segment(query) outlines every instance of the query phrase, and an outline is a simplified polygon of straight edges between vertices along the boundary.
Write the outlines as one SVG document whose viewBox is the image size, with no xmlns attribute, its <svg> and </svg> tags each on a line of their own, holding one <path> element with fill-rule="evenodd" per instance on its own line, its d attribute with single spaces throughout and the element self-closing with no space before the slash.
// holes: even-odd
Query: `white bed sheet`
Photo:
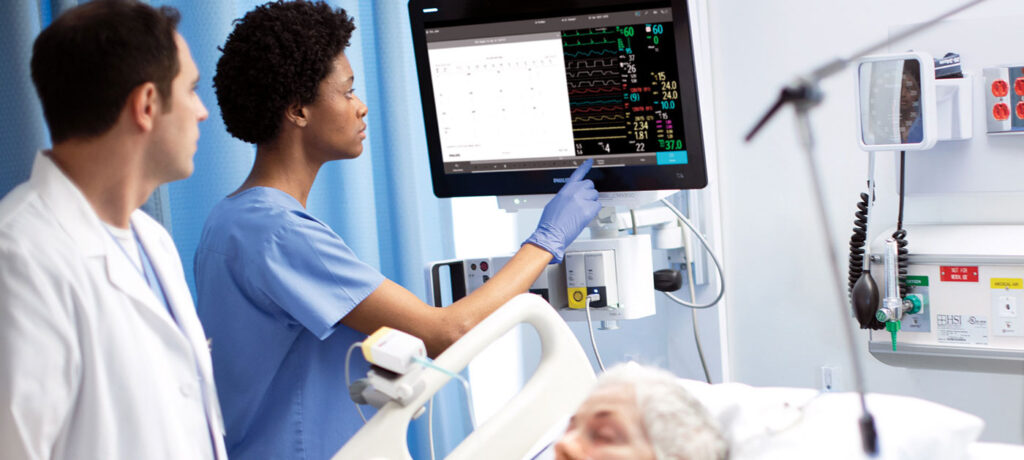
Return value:
<svg viewBox="0 0 1024 460">
<path fill-rule="evenodd" d="M 1019 460 L 1024 459 L 1024 445 L 1017 445 L 997 443 L 983 443 L 979 442 L 972 444 L 969 448 L 969 460 Z"/>
<path fill-rule="evenodd" d="M 819 393 L 815 390 L 799 388 L 757 388 L 735 383 L 711 385 L 699 381 L 681 380 L 682 384 L 702 402 L 722 428 L 732 447 L 731 460 L 818 459 L 866 459 L 861 449 L 857 420 L 860 414 L 859 401 L 854 393 Z M 1005 444 L 976 442 L 985 424 L 979 417 L 921 399 L 890 395 L 872 394 L 868 396 L 868 405 L 874 416 L 879 433 L 880 454 L 876 459 L 921 460 L 1024 460 L 1024 446 Z M 554 458 L 553 449 L 549 447 L 526 459 L 548 460 Z M 564 421 L 548 432 L 547 443 L 556 441 L 565 425 Z"/>
</svg>

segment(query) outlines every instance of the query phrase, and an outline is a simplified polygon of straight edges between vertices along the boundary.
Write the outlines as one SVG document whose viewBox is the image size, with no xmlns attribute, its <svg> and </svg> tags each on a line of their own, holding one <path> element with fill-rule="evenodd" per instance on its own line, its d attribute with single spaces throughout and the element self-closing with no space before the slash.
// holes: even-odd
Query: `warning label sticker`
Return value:
<svg viewBox="0 0 1024 460">
<path fill-rule="evenodd" d="M 971 345 L 988 345 L 988 322 L 985 316 L 978 316 L 937 314 L 936 317 L 936 326 L 937 338 L 940 343 L 960 344 Z"/>
</svg>

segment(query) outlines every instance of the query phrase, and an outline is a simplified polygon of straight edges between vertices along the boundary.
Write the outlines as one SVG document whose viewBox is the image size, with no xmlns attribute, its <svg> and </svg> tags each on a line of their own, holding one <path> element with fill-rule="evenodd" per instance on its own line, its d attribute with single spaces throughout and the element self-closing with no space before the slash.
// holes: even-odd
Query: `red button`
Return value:
<svg viewBox="0 0 1024 460">
<path fill-rule="evenodd" d="M 489 268 L 489 264 L 487 262 L 483 261 L 480 263 L 480 267 L 482 271 L 488 271 Z"/>
<path fill-rule="evenodd" d="M 1007 81 L 1001 79 L 993 81 L 991 88 L 992 94 L 996 97 L 1003 97 L 1007 96 L 1009 89 L 1009 85 Z"/>
<path fill-rule="evenodd" d="M 1016 108 L 1016 114 L 1018 119 L 1024 119 L 1024 101 L 1022 101 L 1017 103 Z"/>
<path fill-rule="evenodd" d="M 998 103 L 993 108 L 993 117 L 997 120 L 1001 121 L 1009 119 L 1010 114 L 1010 110 L 1007 104 L 1003 103 Z"/>
<path fill-rule="evenodd" d="M 1024 77 L 1020 77 L 1015 80 L 1014 87 L 1015 93 L 1019 96 L 1024 96 Z"/>
</svg>

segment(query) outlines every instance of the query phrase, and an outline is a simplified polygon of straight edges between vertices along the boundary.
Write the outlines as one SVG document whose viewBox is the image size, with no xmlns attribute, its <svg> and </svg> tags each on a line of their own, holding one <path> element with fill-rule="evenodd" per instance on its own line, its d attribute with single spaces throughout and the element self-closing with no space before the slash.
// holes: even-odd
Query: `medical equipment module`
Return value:
<svg viewBox="0 0 1024 460">
<path fill-rule="evenodd" d="M 908 312 L 902 319 L 902 326 L 894 343 L 888 331 L 871 331 L 869 350 L 878 359 L 891 365 L 954 369 L 970 369 L 992 372 L 1024 373 L 1024 246 L 1021 242 L 1024 225 L 915 225 L 908 228 L 914 236 L 914 251 L 908 255 L 906 297 L 920 304 L 919 310 Z M 871 257 L 873 271 L 880 280 L 883 267 L 884 238 L 879 238 L 872 245 Z"/>
<path fill-rule="evenodd" d="M 653 270 L 650 235 L 643 234 L 588 240 L 578 240 L 570 245 L 562 263 L 549 265 L 529 289 L 530 293 L 539 295 L 551 304 L 565 320 L 586 321 L 584 308 L 587 296 L 596 294 L 596 299 L 590 303 L 592 319 L 596 321 L 613 321 L 646 317 L 655 314 Z M 493 257 L 435 262 L 427 270 L 427 282 L 433 295 L 433 305 L 444 305 L 442 289 L 448 284 L 453 302 L 480 287 L 504 266 L 510 257 Z M 447 277 L 442 273 L 442 269 L 448 270 Z"/>
</svg>

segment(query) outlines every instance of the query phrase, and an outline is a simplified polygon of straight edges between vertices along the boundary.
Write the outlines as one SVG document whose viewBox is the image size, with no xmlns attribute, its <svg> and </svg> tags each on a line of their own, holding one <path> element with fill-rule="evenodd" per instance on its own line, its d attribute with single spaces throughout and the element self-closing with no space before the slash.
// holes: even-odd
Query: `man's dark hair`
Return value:
<svg viewBox="0 0 1024 460">
<path fill-rule="evenodd" d="M 116 122 L 131 92 L 142 83 L 153 82 L 167 111 L 171 94 L 171 83 L 179 71 L 175 33 L 180 16 L 176 9 L 164 6 L 158 9 L 134 0 L 94 0 L 71 9 L 61 15 L 35 39 L 31 63 L 31 73 L 50 130 L 52 143 L 57 143 L 76 137 L 94 137 L 107 132 Z"/>
<path fill-rule="evenodd" d="M 274 139 L 278 135 L 283 113 L 292 104 L 311 104 L 316 98 L 319 84 L 330 73 L 334 61 L 348 45 L 354 26 L 353 21 L 343 9 L 334 9 L 322 2 L 299 2 L 272 2 L 257 7 L 235 22 L 235 26 L 222 50 L 223 54 L 217 64 L 214 85 L 223 120 L 228 132 L 235 137 L 246 142 L 260 144 Z"/>
</svg>

